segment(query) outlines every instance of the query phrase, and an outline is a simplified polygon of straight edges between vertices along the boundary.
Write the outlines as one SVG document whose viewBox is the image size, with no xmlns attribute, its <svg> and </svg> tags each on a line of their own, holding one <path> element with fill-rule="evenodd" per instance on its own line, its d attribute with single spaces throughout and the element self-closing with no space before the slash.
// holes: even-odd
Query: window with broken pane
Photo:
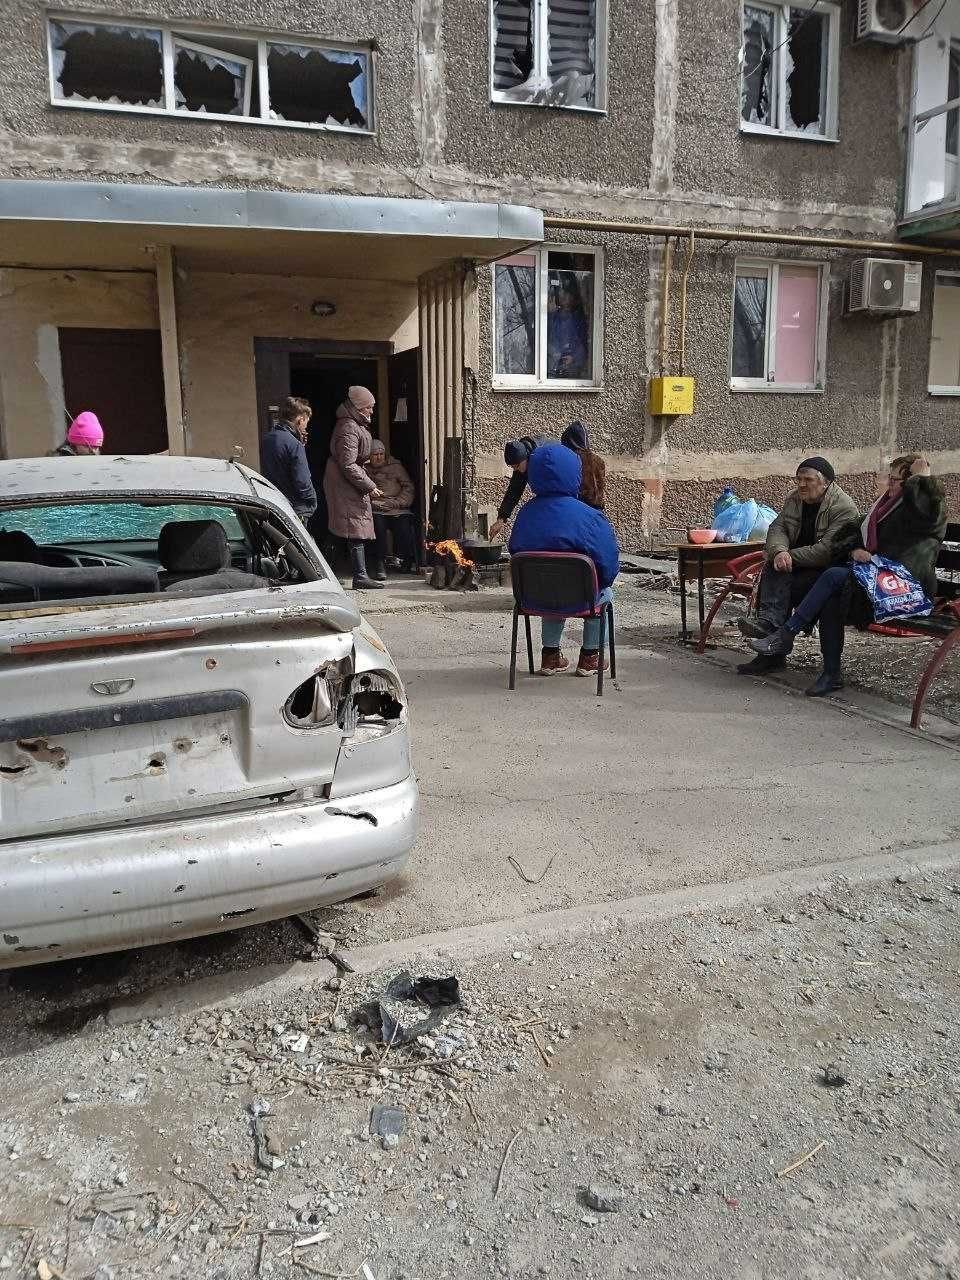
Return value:
<svg viewBox="0 0 960 1280">
<path fill-rule="evenodd" d="M 249 49 L 250 57 L 220 47 L 216 48 L 173 36 L 173 51 L 175 107 L 192 112 L 244 116 L 250 116 L 256 70 L 256 44 Z"/>
<path fill-rule="evenodd" d="M 155 26 L 51 17 L 48 24 L 52 100 L 59 105 L 100 107 L 117 110 L 155 110 L 171 114 L 206 115 L 219 119 L 253 120 L 300 127 L 347 129 L 370 133 L 373 129 L 373 83 L 371 50 L 311 41 L 281 41 L 237 32 L 195 31 L 165 25 Z"/>
<path fill-rule="evenodd" d="M 130 106 L 161 109 L 164 105 L 163 34 L 160 30 L 144 27 L 51 20 L 49 31 L 54 100 L 79 104 Z"/>
<path fill-rule="evenodd" d="M 336 125 L 364 129 L 369 128 L 369 58 L 356 52 L 292 44 L 270 43 L 268 47 L 267 64 L 270 104 L 270 118 L 274 120 Z"/>
<path fill-rule="evenodd" d="M 599 250 L 577 246 L 550 246 L 509 256 L 493 266 L 494 306 L 494 382 L 501 386 L 598 386 L 602 292 L 602 262 Z"/>
<path fill-rule="evenodd" d="M 603 79 L 605 51 L 606 0 L 491 0 L 490 16 L 492 39 L 491 94 L 494 101 L 543 106 L 601 110 L 605 108 Z"/>
<path fill-rule="evenodd" d="M 743 128 L 816 138 L 835 138 L 837 121 L 839 37 L 839 6 L 822 0 L 811 0 L 801 5 L 743 4 L 741 63 L 741 119 Z"/>
<path fill-rule="evenodd" d="M 731 346 L 731 387 L 742 390 L 816 390 L 822 388 L 826 325 L 826 266 L 799 262 L 740 262 L 735 270 Z"/>
</svg>

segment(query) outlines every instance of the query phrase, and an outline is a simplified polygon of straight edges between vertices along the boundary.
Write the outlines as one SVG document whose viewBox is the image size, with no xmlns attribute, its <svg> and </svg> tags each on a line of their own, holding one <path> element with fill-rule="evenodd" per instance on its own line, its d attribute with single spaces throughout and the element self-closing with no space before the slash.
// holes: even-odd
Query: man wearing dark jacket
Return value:
<svg viewBox="0 0 960 1280">
<path fill-rule="evenodd" d="M 490 538 L 495 539 L 505 529 L 520 501 L 528 483 L 527 472 L 529 460 L 534 451 L 542 441 L 535 437 L 525 436 L 515 440 L 508 441 L 504 449 L 504 460 L 513 472 L 503 499 L 498 509 L 496 521 L 490 529 Z"/>
<path fill-rule="evenodd" d="M 740 629 L 746 637 L 762 639 L 775 633 L 785 624 L 792 607 L 799 603 L 823 571 L 840 562 L 847 554 L 840 547 L 841 534 L 854 521 L 860 521 L 859 512 L 852 498 L 836 483 L 834 469 L 825 458 L 814 456 L 802 462 L 797 470 L 797 488 L 787 497 L 780 514 L 769 527 L 765 549 L 766 563 L 760 580 L 756 615 L 740 619 Z M 786 665 L 783 655 L 760 654 L 750 662 L 739 666 L 738 671 L 744 674 L 763 673 Z"/>
<path fill-rule="evenodd" d="M 613 528 L 603 514 L 578 499 L 582 477 L 581 460 L 575 452 L 556 443 L 539 446 L 531 455 L 526 475 L 534 496 L 519 512 L 509 543 L 510 553 L 558 551 L 575 552 L 589 556 L 595 565 L 600 593 L 597 604 L 610 602 L 612 585 L 619 571 L 619 550 Z M 564 624 L 563 620 L 542 619 L 541 675 L 552 675 L 567 669 L 569 664 L 560 649 Z M 577 676 L 597 675 L 599 664 L 600 618 L 584 620 L 582 645 L 576 670 Z"/>
<path fill-rule="evenodd" d="M 312 480 L 304 442 L 312 411 L 308 400 L 288 396 L 282 405 L 280 417 L 261 441 L 261 472 L 288 499 L 298 516 L 306 523 L 317 508 L 317 496 Z"/>
</svg>

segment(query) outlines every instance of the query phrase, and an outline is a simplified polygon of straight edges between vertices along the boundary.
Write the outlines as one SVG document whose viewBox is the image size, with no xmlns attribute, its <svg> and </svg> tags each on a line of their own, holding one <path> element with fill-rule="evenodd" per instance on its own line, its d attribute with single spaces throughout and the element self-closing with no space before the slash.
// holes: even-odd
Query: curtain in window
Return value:
<svg viewBox="0 0 960 1280">
<path fill-rule="evenodd" d="M 504 92 L 517 87 L 524 83 L 532 75 L 534 64 L 534 35 L 533 10 L 534 0 L 495 0 L 493 12 L 494 18 L 494 71 L 493 76 L 494 90 Z"/>
<path fill-rule="evenodd" d="M 766 277 L 737 276 L 735 283 L 735 295 L 732 372 L 734 377 L 762 379 L 766 377 L 765 351 L 766 343 L 766 321 L 768 282 Z"/>
<path fill-rule="evenodd" d="M 596 0 L 548 0 L 548 74 L 554 94 L 562 93 L 561 101 L 568 105 L 594 106 L 596 101 L 595 86 Z"/>
</svg>

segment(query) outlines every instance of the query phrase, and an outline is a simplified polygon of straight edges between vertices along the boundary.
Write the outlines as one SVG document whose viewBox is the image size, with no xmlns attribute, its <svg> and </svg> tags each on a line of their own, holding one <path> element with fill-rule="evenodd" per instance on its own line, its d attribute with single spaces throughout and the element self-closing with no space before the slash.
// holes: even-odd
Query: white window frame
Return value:
<svg viewBox="0 0 960 1280">
<path fill-rule="evenodd" d="M 829 298 L 830 264 L 822 262 L 814 262 L 802 259 L 781 259 L 746 258 L 735 261 L 731 294 L 730 330 L 728 367 L 730 387 L 732 391 L 758 393 L 822 394 L 825 389 Z M 815 381 L 811 384 L 781 383 L 773 380 L 776 358 L 776 318 L 779 287 L 779 274 L 782 267 L 794 268 L 801 267 L 818 269 L 818 301 L 815 358 Z M 733 372 L 737 275 L 749 275 L 758 276 L 765 275 L 768 281 L 764 361 L 766 373 L 762 378 L 735 376 Z"/>
<path fill-rule="evenodd" d="M 931 320 L 930 339 L 928 357 L 928 394 L 946 397 L 960 397 L 960 373 L 958 373 L 958 383 L 954 385 L 932 383 L 929 378 L 929 369 L 932 362 L 933 322 L 937 284 L 942 277 L 948 277 L 956 281 L 956 284 L 948 287 L 960 289 L 960 271 L 939 270 L 935 271 L 934 284 L 934 294 L 931 304 Z"/>
<path fill-rule="evenodd" d="M 171 92 L 175 93 L 175 86 L 173 82 L 178 50 L 182 49 L 223 59 L 228 59 L 244 66 L 246 70 L 244 81 L 244 97 L 241 114 L 227 113 L 226 118 L 232 120 L 249 117 L 252 98 L 253 79 L 257 72 L 257 61 L 224 49 L 218 49 L 181 36 L 179 33 L 164 32 L 164 82 L 165 96 L 167 83 L 171 84 Z M 174 105 L 176 111 L 187 115 L 207 117 L 213 114 L 218 119 L 225 118 L 221 113 L 198 112 Z M 167 74 L 168 65 L 170 72 L 169 78 Z"/>
<path fill-rule="evenodd" d="M 595 0 L 596 23 L 595 36 L 595 102 L 593 106 L 559 103 L 520 102 L 507 91 L 497 91 L 494 86 L 496 49 L 495 0 L 488 0 L 489 62 L 489 87 L 490 101 L 495 104 L 542 109 L 562 110 L 601 115 L 607 114 L 608 7 L 608 0 Z M 533 42 L 534 50 L 534 65 L 531 74 L 545 80 L 548 72 L 549 12 L 547 0 L 534 0 Z"/>
<path fill-rule="evenodd" d="M 908 125 L 906 175 L 903 196 L 903 212 L 905 220 L 920 219 L 955 208 L 960 204 L 960 156 L 955 167 L 953 189 L 947 190 L 940 200 L 912 207 L 911 203 L 917 158 L 917 136 L 920 129 L 926 124 L 954 110 L 960 111 L 960 98 L 954 98 L 925 109 L 911 111 Z M 911 106 L 917 102 L 921 87 L 920 46 L 915 45 L 912 55 L 912 87 Z M 951 49 L 960 50 L 960 35 L 952 33 L 947 37 L 948 57 Z M 944 168 L 946 171 L 946 158 L 949 153 L 944 150 Z"/>
<path fill-rule="evenodd" d="M 537 307 L 536 312 L 535 374 L 512 374 L 498 373 L 496 367 L 497 309 L 495 263 L 491 264 L 491 349 L 492 389 L 500 391 L 599 391 L 603 389 L 604 266 L 603 248 L 575 243 L 551 243 L 534 246 L 520 251 L 536 256 L 537 283 L 536 294 Z M 594 263 L 594 296 L 592 322 L 592 379 L 551 379 L 546 376 L 549 252 L 572 253 L 592 256 Z"/>
<path fill-rule="evenodd" d="M 181 118 L 206 121 L 372 136 L 376 133 L 376 56 L 372 47 L 280 33 L 261 34 L 239 29 L 209 28 L 199 29 L 188 23 L 153 22 L 113 15 L 90 16 L 86 13 L 56 11 L 47 13 L 46 36 L 50 102 L 57 108 Z M 58 97 L 51 24 L 55 22 L 159 31 L 162 38 L 164 106 L 156 107 L 135 104 L 87 102 Z M 270 45 L 284 44 L 351 54 L 367 60 L 367 128 L 360 128 L 348 125 L 280 120 L 270 117 L 269 80 L 267 61 Z M 251 62 L 251 74 L 247 79 L 245 115 L 193 111 L 176 106 L 174 84 L 175 44 L 230 58 L 238 62 Z M 256 44 L 257 55 L 255 61 L 216 46 L 217 37 Z M 259 115 L 249 114 L 254 74 L 259 78 Z"/>
<path fill-rule="evenodd" d="M 740 132 L 780 137 L 812 142 L 834 142 L 838 141 L 840 36 L 841 6 L 831 0 L 798 0 L 788 4 L 771 3 L 767 0 L 744 0 L 741 6 L 740 93 L 738 97 L 738 113 Z M 825 131 L 818 133 L 787 128 L 787 60 L 785 55 L 790 9 L 814 10 L 827 19 L 827 69 L 825 91 Z M 742 118 L 742 88 L 746 54 L 743 39 L 744 10 L 748 2 L 750 7 L 768 11 L 775 16 L 774 61 L 773 77 L 775 84 L 777 124 L 770 125 L 747 121 Z"/>
</svg>

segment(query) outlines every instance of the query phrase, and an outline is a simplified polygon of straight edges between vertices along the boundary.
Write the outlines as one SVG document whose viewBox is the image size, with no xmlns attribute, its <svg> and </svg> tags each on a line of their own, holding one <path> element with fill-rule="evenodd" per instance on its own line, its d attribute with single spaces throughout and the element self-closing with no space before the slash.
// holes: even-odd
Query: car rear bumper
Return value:
<svg viewBox="0 0 960 1280">
<path fill-rule="evenodd" d="M 417 836 L 419 803 L 416 779 L 412 773 L 402 783 L 337 800 L 316 801 L 125 828 L 0 844 L 0 969 L 158 943 L 275 919 L 363 892 L 394 878 L 403 868 Z"/>
</svg>

